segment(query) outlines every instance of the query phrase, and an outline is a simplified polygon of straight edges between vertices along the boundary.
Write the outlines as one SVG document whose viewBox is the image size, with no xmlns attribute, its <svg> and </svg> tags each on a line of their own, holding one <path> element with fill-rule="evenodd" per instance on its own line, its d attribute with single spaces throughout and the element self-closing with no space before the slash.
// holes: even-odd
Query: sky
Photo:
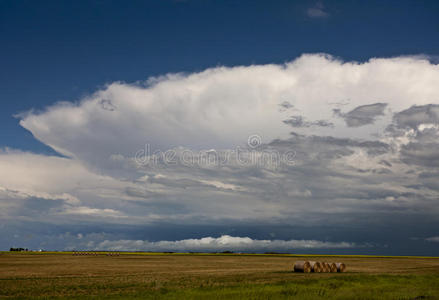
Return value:
<svg viewBox="0 0 439 300">
<path fill-rule="evenodd" d="M 439 255 L 439 39 L 439 3 L 435 1 L 193 1 L 0 1 L 0 251 L 15 247 L 54 250 L 216 251 L 404 255 Z"/>
</svg>

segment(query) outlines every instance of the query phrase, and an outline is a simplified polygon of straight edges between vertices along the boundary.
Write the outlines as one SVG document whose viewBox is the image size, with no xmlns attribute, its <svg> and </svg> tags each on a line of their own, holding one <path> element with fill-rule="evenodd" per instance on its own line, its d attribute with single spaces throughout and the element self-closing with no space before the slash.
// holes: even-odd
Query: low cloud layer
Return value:
<svg viewBox="0 0 439 300">
<path fill-rule="evenodd" d="M 187 252 L 191 251 L 200 252 L 221 252 L 225 251 L 244 252 L 255 252 L 278 251 L 290 252 L 296 249 L 322 249 L 353 248 L 356 244 L 345 242 L 336 243 L 313 240 L 262 240 L 252 239 L 248 237 L 236 237 L 224 235 L 217 238 L 209 237 L 205 237 L 198 239 L 189 239 L 174 241 L 162 241 L 152 242 L 141 240 L 120 240 L 112 241 L 106 240 L 97 244 L 93 243 L 89 244 L 89 246 L 93 245 L 95 250 L 132 251 L 180 251 Z"/>
<path fill-rule="evenodd" d="M 57 103 L 39 112 L 31 111 L 21 114 L 20 124 L 32 133 L 36 139 L 51 147 L 64 157 L 50 156 L 5 149 L 0 152 L 0 218 L 8 222 L 33 222 L 39 226 L 71 226 L 84 223 L 88 232 L 101 231 L 109 224 L 116 226 L 176 226 L 218 226 L 217 231 L 206 235 L 195 234 L 196 241 L 205 236 L 222 236 L 221 226 L 249 226 L 257 233 L 262 227 L 289 226 L 303 226 L 310 228 L 372 229 L 379 236 L 381 224 L 395 229 L 399 220 L 429 220 L 430 224 L 438 224 L 439 168 L 438 144 L 439 132 L 439 68 L 424 57 L 375 58 L 363 63 L 341 61 L 328 55 L 316 54 L 302 56 L 283 65 L 269 65 L 213 68 L 191 74 L 169 74 L 135 84 L 113 83 L 75 103 Z M 429 236 L 430 227 L 419 226 L 409 236 Z M 320 232 L 310 230 L 304 241 L 324 240 L 331 244 L 331 238 L 315 238 Z M 303 244 L 295 235 L 281 239 L 290 246 Z M 107 241 L 126 241 L 128 247 L 138 240 L 121 235 Z M 252 235 L 252 243 L 261 247 L 266 239 Z M 147 236 L 140 239 L 149 248 L 151 239 Z M 374 242 L 372 233 L 362 242 Z M 336 241 L 351 239 L 337 236 Z M 211 243 L 220 243 L 214 237 Z"/>
</svg>

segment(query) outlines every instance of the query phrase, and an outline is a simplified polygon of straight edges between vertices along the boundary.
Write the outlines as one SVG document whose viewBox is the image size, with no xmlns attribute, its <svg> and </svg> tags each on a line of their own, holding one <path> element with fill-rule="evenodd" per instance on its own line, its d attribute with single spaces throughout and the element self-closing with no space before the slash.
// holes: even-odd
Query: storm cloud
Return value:
<svg viewBox="0 0 439 300">
<path fill-rule="evenodd" d="M 420 57 L 401 57 L 386 59 L 372 59 L 364 63 L 340 61 L 328 55 L 305 55 L 283 65 L 258 65 L 235 67 L 218 67 L 191 74 L 169 74 L 136 84 L 113 83 L 74 103 L 60 102 L 41 111 L 22 113 L 20 124 L 37 139 L 59 153 L 59 157 L 4 149 L 0 153 L 0 218 L 8 222 L 32 222 L 43 228 L 50 223 L 64 229 L 63 238 L 50 237 L 52 247 L 64 248 L 76 246 L 107 249 L 204 250 L 269 250 L 343 248 L 358 251 L 363 244 L 377 243 L 385 248 L 386 233 L 389 244 L 403 243 L 414 236 L 435 236 L 430 224 L 438 224 L 438 143 L 439 89 L 439 71 L 436 65 Z M 192 229 L 183 236 L 173 236 L 169 239 L 138 234 L 154 227 L 157 232 L 175 232 L 186 226 Z M 400 219 L 410 219 L 417 224 L 408 235 L 391 235 L 392 229 L 401 228 Z M 135 228 L 136 234 L 105 234 L 119 227 Z M 24 229 L 10 229 L 8 241 L 12 240 Z M 360 240 L 352 239 L 366 228 L 372 232 Z M 71 231 L 88 237 L 85 245 L 85 238 L 65 234 Z M 215 226 L 210 232 L 201 232 L 200 228 Z M 302 235 L 290 230 L 301 227 Z M 239 236 L 231 229 L 241 229 Z M 75 227 L 80 222 L 85 228 Z M 290 228 L 289 233 L 279 228 Z"/>
</svg>

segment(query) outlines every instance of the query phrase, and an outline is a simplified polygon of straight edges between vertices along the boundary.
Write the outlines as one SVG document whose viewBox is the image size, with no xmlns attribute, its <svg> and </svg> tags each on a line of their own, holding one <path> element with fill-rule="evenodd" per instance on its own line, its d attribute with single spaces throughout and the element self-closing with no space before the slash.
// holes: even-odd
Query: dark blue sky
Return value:
<svg viewBox="0 0 439 300">
<path fill-rule="evenodd" d="M 9 1 L 0 0 L 0 99 L 2 106 L 0 113 L 0 147 L 10 147 L 42 153 L 52 153 L 47 147 L 34 140 L 30 133 L 20 127 L 13 115 L 31 109 L 42 109 L 52 103 L 63 100 L 74 101 L 108 83 L 115 81 L 133 82 L 146 79 L 150 76 L 171 72 L 191 72 L 218 65 L 227 66 L 286 62 L 304 53 L 325 52 L 346 60 L 366 60 L 372 57 L 385 57 L 423 53 L 434 56 L 439 54 L 439 2 L 432 1 L 208 1 Z M 321 9 L 327 15 L 317 16 L 308 15 L 308 10 L 314 7 Z"/>
</svg>

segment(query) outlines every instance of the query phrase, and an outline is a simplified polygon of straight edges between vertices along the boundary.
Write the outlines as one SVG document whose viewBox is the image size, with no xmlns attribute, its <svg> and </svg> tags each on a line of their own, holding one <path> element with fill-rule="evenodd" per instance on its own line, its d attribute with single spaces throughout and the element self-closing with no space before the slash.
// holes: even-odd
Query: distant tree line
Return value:
<svg viewBox="0 0 439 300">
<path fill-rule="evenodd" d="M 15 248 L 11 247 L 10 250 L 11 251 L 30 251 L 26 248 Z"/>
</svg>

